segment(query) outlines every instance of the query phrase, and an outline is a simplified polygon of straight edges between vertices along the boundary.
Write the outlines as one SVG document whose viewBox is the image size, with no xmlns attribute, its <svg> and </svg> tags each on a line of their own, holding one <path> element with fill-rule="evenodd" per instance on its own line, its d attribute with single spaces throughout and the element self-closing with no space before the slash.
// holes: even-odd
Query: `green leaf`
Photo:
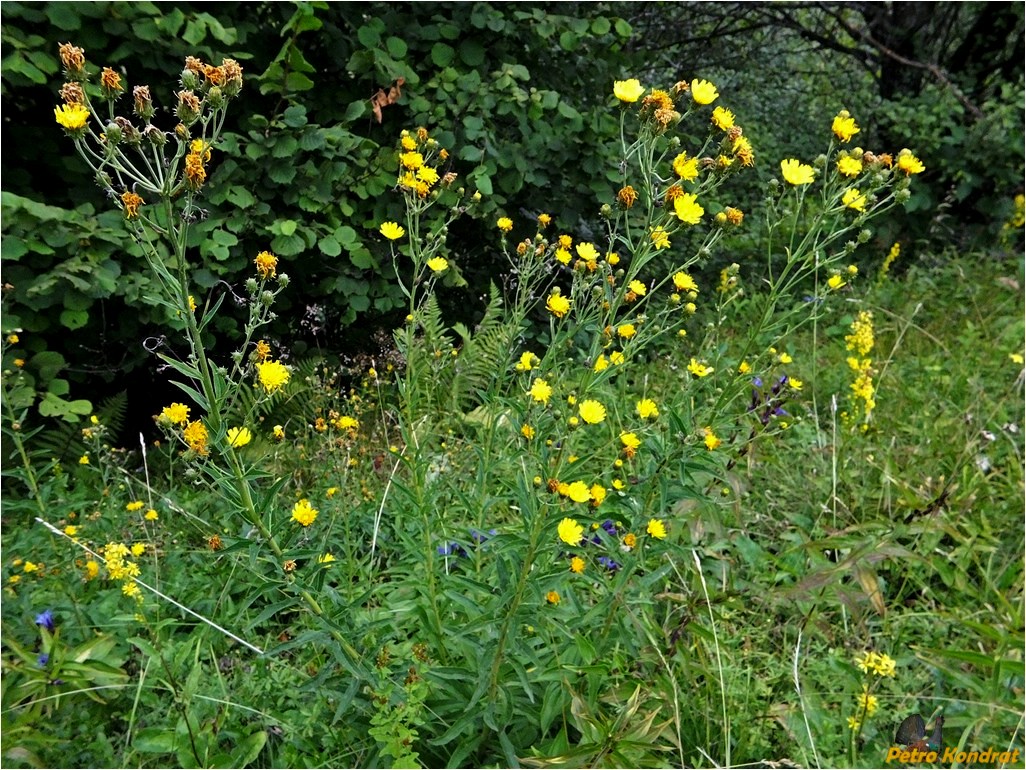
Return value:
<svg viewBox="0 0 1026 770">
<path fill-rule="evenodd" d="M 453 60 L 455 56 L 455 50 L 450 46 L 443 43 L 436 43 L 431 50 L 431 58 L 433 63 L 440 68 L 447 67 Z"/>
<path fill-rule="evenodd" d="M 460 56 L 463 62 L 471 67 L 476 67 L 482 64 L 485 58 L 485 50 L 482 44 L 476 40 L 468 38 L 461 43 L 459 48 Z"/>
<path fill-rule="evenodd" d="M 591 26 L 591 32 L 595 35 L 605 35 L 610 31 L 611 25 L 608 19 L 604 17 L 600 17 L 593 20 Z"/>
<path fill-rule="evenodd" d="M 378 19 L 374 19 L 370 24 L 360 27 L 357 33 L 357 37 L 360 43 L 367 48 L 374 48 L 381 42 L 381 31 L 384 27 L 383 23 Z"/>
<path fill-rule="evenodd" d="M 135 735 L 132 742 L 133 748 L 141 753 L 174 753 L 176 749 L 176 737 L 174 732 L 165 728 L 157 727 L 140 729 Z"/>
<path fill-rule="evenodd" d="M 52 3 L 45 6 L 45 12 L 50 24 L 63 31 L 75 31 L 81 29 L 81 18 L 80 13 L 73 4 L 57 3 Z"/>
<path fill-rule="evenodd" d="M 350 103 L 343 117 L 343 122 L 352 122 L 362 117 L 367 112 L 367 101 L 362 99 Z"/>
<path fill-rule="evenodd" d="M 227 196 L 227 200 L 240 208 L 246 209 L 256 203 L 256 199 L 248 189 L 240 186 L 233 186 Z"/>
<path fill-rule="evenodd" d="M 622 19 L 617 19 L 614 25 L 617 34 L 622 38 L 629 38 L 632 33 L 632 26 L 626 21 Z"/>
<path fill-rule="evenodd" d="M 297 72 L 290 72 L 286 78 L 285 85 L 287 90 L 295 92 L 300 92 L 310 90 L 315 86 L 315 82 L 305 74 Z"/>
<path fill-rule="evenodd" d="M 206 38 L 206 26 L 194 20 L 189 20 L 184 31 L 180 37 L 192 46 L 196 46 Z"/>
<path fill-rule="evenodd" d="M 321 252 L 327 256 L 332 257 L 336 257 L 341 253 L 342 249 L 341 245 L 333 236 L 326 236 L 318 241 L 318 246 Z"/>
<path fill-rule="evenodd" d="M 66 310 L 60 313 L 60 321 L 62 325 L 71 330 L 76 330 L 81 328 L 87 324 L 89 319 L 89 313 L 83 310 Z"/>
<path fill-rule="evenodd" d="M 283 114 L 283 119 L 286 125 L 292 128 L 297 128 L 306 125 L 307 121 L 306 112 L 306 107 L 302 105 L 292 105 L 287 108 Z"/>
<path fill-rule="evenodd" d="M 231 756 L 231 763 L 227 766 L 241 768 L 246 767 L 255 760 L 266 743 L 267 733 L 265 730 L 261 729 L 246 737 L 233 748 Z"/>
<path fill-rule="evenodd" d="M 386 49 L 391 57 L 395 59 L 402 59 L 406 56 L 408 49 L 407 45 L 402 39 L 393 36 L 386 39 Z"/>
</svg>

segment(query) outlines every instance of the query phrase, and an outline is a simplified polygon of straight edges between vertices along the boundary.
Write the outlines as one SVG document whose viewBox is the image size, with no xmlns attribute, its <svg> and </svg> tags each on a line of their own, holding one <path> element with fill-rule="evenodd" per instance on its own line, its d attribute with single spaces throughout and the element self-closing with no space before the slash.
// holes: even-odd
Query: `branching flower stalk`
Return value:
<svg viewBox="0 0 1026 770">
<path fill-rule="evenodd" d="M 132 92 L 132 114 L 144 124 L 140 129 L 129 118 L 116 115 L 115 103 L 125 92 L 119 73 L 104 67 L 97 91 L 91 84 L 83 50 L 68 43 L 59 47 L 66 81 L 60 91 L 64 104 L 55 109 L 55 118 L 72 140 L 78 153 L 94 171 L 98 182 L 118 204 L 157 281 L 159 292 L 152 300 L 166 309 L 173 324 L 183 327 L 190 354 L 184 361 L 162 351 L 157 355 L 187 380 L 175 383 L 204 411 L 203 418 L 189 421 L 189 408 L 179 403 L 166 408 L 157 422 L 177 441 L 187 448 L 186 456 L 212 481 L 220 496 L 234 502 L 281 562 L 284 552 L 254 500 L 252 484 L 263 475 L 245 466 L 236 449 L 250 439 L 247 427 L 230 430 L 225 418 L 248 379 L 255 375 L 268 398 L 287 383 L 290 372 L 282 363 L 268 360 L 270 349 L 262 340 L 249 350 L 256 330 L 274 318 L 270 309 L 277 295 L 288 286 L 288 275 L 277 273 L 277 257 L 264 251 L 254 259 L 257 276 L 246 281 L 249 311 L 243 347 L 232 354 L 232 370 L 213 364 L 201 335 L 224 301 L 224 294 L 197 317 L 198 306 L 190 290 L 190 266 L 186 252 L 190 225 L 203 214 L 195 201 L 207 179 L 207 168 L 220 136 L 230 102 L 239 95 L 243 84 L 242 68 L 231 58 L 216 67 L 189 56 L 181 74 L 175 114 L 179 122 L 167 133 L 150 122 L 156 112 L 148 86 L 136 86 Z M 329 631 L 355 667 L 360 656 L 336 628 Z M 324 610 L 309 591 L 300 588 L 298 594 L 315 615 L 324 618 Z M 105 121 L 95 106 L 97 99 L 107 105 Z"/>
</svg>

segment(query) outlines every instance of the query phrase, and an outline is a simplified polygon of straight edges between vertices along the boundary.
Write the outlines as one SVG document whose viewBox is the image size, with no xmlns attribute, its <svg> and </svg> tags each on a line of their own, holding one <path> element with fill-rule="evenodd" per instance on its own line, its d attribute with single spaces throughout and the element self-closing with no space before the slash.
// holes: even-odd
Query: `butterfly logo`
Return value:
<svg viewBox="0 0 1026 770">
<path fill-rule="evenodd" d="M 930 738 L 926 741 L 926 725 L 922 716 L 917 713 L 905 718 L 899 726 L 895 736 L 895 742 L 913 749 L 921 751 L 939 751 L 942 741 L 942 731 L 944 720 L 943 716 L 938 715 L 935 720 Z"/>
</svg>

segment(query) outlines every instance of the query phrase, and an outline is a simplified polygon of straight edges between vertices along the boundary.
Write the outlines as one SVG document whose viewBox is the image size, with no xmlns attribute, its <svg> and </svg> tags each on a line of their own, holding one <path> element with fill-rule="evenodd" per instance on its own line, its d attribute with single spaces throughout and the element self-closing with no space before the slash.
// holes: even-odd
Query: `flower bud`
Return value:
<svg viewBox="0 0 1026 770">
<path fill-rule="evenodd" d="M 116 125 L 121 129 L 124 141 L 131 146 L 138 146 L 141 142 L 142 136 L 138 129 L 126 118 L 119 116 L 115 118 Z"/>
<path fill-rule="evenodd" d="M 105 133 L 106 142 L 109 148 L 116 147 L 120 142 L 122 138 L 122 128 L 114 122 L 106 124 Z"/>
<path fill-rule="evenodd" d="M 155 147 L 160 148 L 166 144 L 167 138 L 166 134 L 155 126 L 151 124 L 145 127 L 143 131 L 143 136 L 149 143 Z"/>
<path fill-rule="evenodd" d="M 77 82 L 81 82 L 87 79 L 87 74 L 85 70 L 85 65 L 84 50 L 69 43 L 64 43 L 59 46 L 59 55 L 65 70 L 68 80 Z"/>
<path fill-rule="evenodd" d="M 210 108 L 215 110 L 220 108 L 224 105 L 225 101 L 222 89 L 218 86 L 214 86 L 207 92 L 206 100 L 210 107 Z"/>
<path fill-rule="evenodd" d="M 149 87 L 145 85 L 140 85 L 133 88 L 133 109 L 136 115 L 145 121 L 149 121 L 155 113 Z"/>
<path fill-rule="evenodd" d="M 177 93 L 178 103 L 176 110 L 176 114 L 181 121 L 187 126 L 191 125 L 200 117 L 202 109 L 202 105 L 198 97 L 190 90 L 184 90 Z"/>
<path fill-rule="evenodd" d="M 256 279 L 251 277 L 246 280 L 245 285 L 246 291 L 251 295 L 255 294 L 258 288 L 258 284 Z"/>
<path fill-rule="evenodd" d="M 868 242 L 871 238 L 872 234 L 871 230 L 867 229 L 862 229 L 858 234 L 857 239 L 860 244 L 864 244 Z"/>
<path fill-rule="evenodd" d="M 602 217 L 606 219 L 610 218 L 612 214 L 612 207 L 608 204 L 603 204 L 599 212 Z"/>
<path fill-rule="evenodd" d="M 184 89 L 191 91 L 198 90 L 202 84 L 198 73 L 186 67 L 182 72 L 180 77 L 180 81 Z"/>
<path fill-rule="evenodd" d="M 895 191 L 895 198 L 896 202 L 903 204 L 909 200 L 911 196 L 910 190 L 905 188 Z"/>
<path fill-rule="evenodd" d="M 284 289 L 288 286 L 290 281 L 289 277 L 286 273 L 282 273 L 278 275 L 278 282 L 280 287 Z"/>
<path fill-rule="evenodd" d="M 227 58 L 223 60 L 221 67 L 225 77 L 225 81 L 223 87 L 225 97 L 229 99 L 233 98 L 238 95 L 241 89 L 243 81 L 242 75 L 243 69 L 234 59 Z"/>
<path fill-rule="evenodd" d="M 176 137 L 180 142 L 187 143 L 191 140 L 191 134 L 188 129 L 184 124 L 180 123 L 174 129 Z"/>
</svg>

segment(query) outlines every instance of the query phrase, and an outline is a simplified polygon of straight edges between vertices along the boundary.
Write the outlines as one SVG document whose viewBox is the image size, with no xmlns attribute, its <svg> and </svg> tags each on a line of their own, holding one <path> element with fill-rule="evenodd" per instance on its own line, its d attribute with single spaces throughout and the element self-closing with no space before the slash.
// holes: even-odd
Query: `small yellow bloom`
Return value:
<svg viewBox="0 0 1026 770">
<path fill-rule="evenodd" d="M 71 132 L 78 132 L 85 128 L 87 122 L 90 115 L 89 110 L 84 106 L 80 104 L 73 104 L 69 105 L 62 105 L 54 108 L 54 112 L 56 120 L 61 126 Z"/>
<path fill-rule="evenodd" d="M 674 274 L 673 277 L 674 286 L 678 291 L 691 292 L 697 292 L 698 288 L 697 284 L 694 280 L 688 273 L 682 271 Z"/>
<path fill-rule="evenodd" d="M 609 362 L 605 355 L 606 354 L 600 354 L 598 358 L 597 358 L 593 367 L 593 371 L 597 373 L 605 370 L 609 366 Z"/>
<path fill-rule="evenodd" d="M 274 425 L 272 433 L 274 440 L 278 441 L 282 441 L 285 437 L 285 431 L 282 425 Z"/>
<path fill-rule="evenodd" d="M 330 552 L 322 555 L 318 556 L 317 562 L 321 564 L 329 564 L 336 561 L 336 559 Z"/>
<path fill-rule="evenodd" d="M 694 79 L 691 84 L 691 92 L 693 100 L 698 104 L 703 105 L 708 105 L 717 99 L 719 95 L 717 89 L 712 83 L 702 79 Z"/>
<path fill-rule="evenodd" d="M 836 290 L 846 285 L 846 283 L 840 275 L 833 275 L 828 279 L 827 284 L 830 289 Z"/>
<path fill-rule="evenodd" d="M 78 461 L 80 465 L 86 465 L 90 464 L 89 454 L 87 453 L 80 457 Z"/>
<path fill-rule="evenodd" d="M 519 361 L 515 367 L 517 371 L 529 371 L 540 363 L 539 358 L 534 354 L 528 351 L 522 353 Z"/>
<path fill-rule="evenodd" d="M 288 382 L 290 378 L 290 373 L 288 368 L 279 361 L 268 361 L 259 363 L 256 366 L 258 378 L 266 393 L 270 394 L 284 387 Z"/>
<path fill-rule="evenodd" d="M 620 351 L 613 351 L 610 355 L 610 362 L 615 366 L 619 366 L 625 362 L 625 358 L 624 354 Z"/>
<path fill-rule="evenodd" d="M 800 163 L 797 159 L 787 159 L 781 161 L 781 172 L 786 182 L 794 186 L 808 184 L 813 182 L 815 177 L 814 170 L 812 166 Z"/>
<path fill-rule="evenodd" d="M 278 260 L 276 256 L 267 251 L 260 251 L 254 260 L 255 267 L 260 278 L 265 280 L 276 275 L 276 268 Z"/>
<path fill-rule="evenodd" d="M 511 219 L 507 217 L 500 217 L 497 222 L 497 226 L 502 232 L 507 233 L 511 231 L 513 227 L 513 223 Z"/>
<path fill-rule="evenodd" d="M 575 502 L 582 503 L 589 502 L 592 498 L 591 493 L 587 485 L 582 481 L 575 481 L 567 486 L 565 495 Z"/>
<path fill-rule="evenodd" d="M 837 163 L 837 168 L 839 173 L 850 178 L 856 176 L 862 172 L 863 165 L 861 160 L 848 156 L 844 156 L 839 159 Z"/>
<path fill-rule="evenodd" d="M 855 121 L 846 110 L 842 110 L 833 120 L 832 125 L 832 129 L 836 137 L 843 142 L 848 142 L 856 134 L 861 132 Z"/>
<path fill-rule="evenodd" d="M 644 93 L 645 89 L 637 79 L 629 79 L 624 81 L 615 81 L 613 88 L 614 96 L 622 102 L 627 103 L 632 103 L 637 101 Z"/>
<path fill-rule="evenodd" d="M 663 227 L 657 225 L 650 233 L 650 238 L 654 246 L 658 249 L 662 249 L 669 248 L 671 245 L 668 234 Z"/>
<path fill-rule="evenodd" d="M 552 394 L 552 389 L 544 379 L 538 378 L 533 381 L 529 394 L 536 402 L 543 403 L 547 403 Z"/>
<path fill-rule="evenodd" d="M 697 196 L 689 193 L 685 193 L 674 200 L 674 211 L 678 219 L 686 224 L 694 225 L 699 223 L 705 212 L 703 207 L 697 203 Z"/>
<path fill-rule="evenodd" d="M 553 605 L 558 605 L 560 601 L 560 596 L 558 592 L 554 591 L 549 591 L 546 595 L 546 601 Z"/>
<path fill-rule="evenodd" d="M 713 451 L 721 445 L 721 441 L 714 433 L 710 427 L 706 427 L 703 431 L 704 435 L 704 443 L 708 450 Z"/>
<path fill-rule="evenodd" d="M 739 364 L 738 371 L 741 374 L 747 374 L 751 372 L 751 367 L 747 361 L 743 361 Z"/>
<path fill-rule="evenodd" d="M 631 323 L 619 325 L 617 328 L 617 333 L 621 338 L 628 339 L 636 335 L 636 327 Z"/>
<path fill-rule="evenodd" d="M 94 560 L 88 560 L 85 565 L 86 571 L 86 580 L 89 581 L 95 579 L 99 574 L 99 564 Z"/>
<path fill-rule="evenodd" d="M 133 556 L 138 557 L 144 554 L 146 550 L 145 544 L 140 543 L 136 543 L 131 546 L 131 552 Z"/>
<path fill-rule="evenodd" d="M 153 509 L 148 509 L 144 515 L 144 519 L 148 521 L 153 521 L 158 520 L 159 516 L 157 511 Z"/>
<path fill-rule="evenodd" d="M 163 408 L 159 418 L 168 423 L 175 425 L 183 424 L 188 422 L 189 418 L 190 407 L 178 402 L 173 402 L 170 406 Z"/>
<path fill-rule="evenodd" d="M 535 429 L 531 426 L 526 424 L 521 427 L 521 433 L 526 439 L 530 440 L 534 438 L 536 434 Z"/>
<path fill-rule="evenodd" d="M 636 412 L 641 419 L 648 419 L 657 417 L 660 413 L 656 404 L 653 400 L 645 398 L 640 400 L 636 404 Z"/>
<path fill-rule="evenodd" d="M 866 206 L 867 200 L 866 196 L 860 193 L 858 189 L 854 188 L 849 188 L 843 193 L 842 200 L 842 204 L 848 208 L 860 212 L 864 212 Z"/>
<path fill-rule="evenodd" d="M 717 106 L 713 111 L 711 118 L 711 122 L 725 132 L 734 126 L 735 117 L 731 111 L 726 109 L 721 106 Z"/>
<path fill-rule="evenodd" d="M 570 571 L 578 574 L 583 573 L 586 565 L 583 559 L 575 555 L 570 562 Z"/>
<path fill-rule="evenodd" d="M 560 539 L 567 544 L 573 546 L 577 546 L 583 538 L 584 530 L 582 526 L 573 519 L 569 518 L 563 518 L 560 522 L 557 528 L 557 532 Z"/>
<path fill-rule="evenodd" d="M 692 181 L 698 177 L 698 157 L 693 157 L 689 158 L 687 152 L 681 152 L 673 159 L 672 166 L 674 171 L 681 180 L 688 181 Z"/>
<path fill-rule="evenodd" d="M 694 358 L 691 358 L 690 362 L 687 368 L 689 372 L 700 378 L 705 377 L 713 373 L 715 369 L 706 365 Z"/>
<path fill-rule="evenodd" d="M 599 253 L 593 244 L 586 242 L 581 242 L 575 248 L 576 252 L 581 259 L 587 262 L 593 261 L 598 259 Z"/>
<path fill-rule="evenodd" d="M 126 511 L 132 512 L 140 510 L 144 507 L 144 503 L 140 500 L 136 500 L 126 504 Z"/>
<path fill-rule="evenodd" d="M 581 419 L 590 424 L 597 424 L 603 422 L 606 416 L 606 411 L 604 407 L 600 402 L 593 400 L 586 400 L 580 404 L 579 411 Z"/>
<path fill-rule="evenodd" d="M 667 535 L 666 525 L 661 521 L 657 519 L 651 519 L 647 526 L 647 533 L 651 536 L 658 539 L 665 539 Z"/>
<path fill-rule="evenodd" d="M 318 510 L 313 508 L 310 504 L 308 499 L 304 498 L 296 503 L 292 512 L 291 519 L 295 521 L 304 527 L 310 526 L 315 520 L 318 514 Z"/>
<path fill-rule="evenodd" d="M 906 173 L 906 176 L 923 172 L 925 167 L 920 160 L 907 149 L 904 149 L 899 152 L 897 160 L 897 167 Z"/>
<path fill-rule="evenodd" d="M 17 334 L 11 333 L 7 338 L 7 343 L 14 345 L 19 343 L 20 339 Z"/>
<path fill-rule="evenodd" d="M 228 445 L 234 448 L 241 448 L 250 442 L 252 438 L 252 434 L 248 428 L 244 427 L 232 427 L 227 432 Z"/>
<path fill-rule="evenodd" d="M 564 317 L 570 309 L 571 303 L 569 299 L 559 294 L 551 294 L 548 298 L 546 307 L 552 314 L 558 318 Z"/>
<path fill-rule="evenodd" d="M 448 268 L 448 261 L 442 257 L 438 256 L 431 259 L 426 263 L 429 269 L 436 273 L 440 273 Z"/>
<path fill-rule="evenodd" d="M 543 229 L 551 223 L 552 219 L 550 215 L 546 213 L 538 214 L 537 220 L 540 228 Z"/>
</svg>

